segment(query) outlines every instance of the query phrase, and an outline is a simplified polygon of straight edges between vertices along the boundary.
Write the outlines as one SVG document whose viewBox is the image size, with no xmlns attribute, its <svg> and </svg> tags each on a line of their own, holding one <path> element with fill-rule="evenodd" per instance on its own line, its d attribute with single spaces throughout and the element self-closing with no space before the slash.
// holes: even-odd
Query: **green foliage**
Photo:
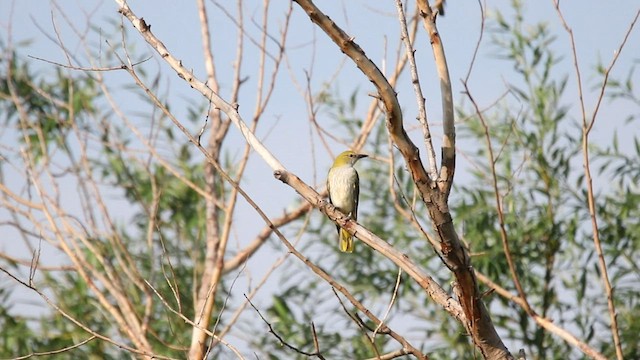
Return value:
<svg viewBox="0 0 640 360">
<path fill-rule="evenodd" d="M 516 294 L 501 241 L 491 167 L 495 168 L 511 253 L 529 301 L 539 314 L 550 317 L 563 326 L 577 327 L 577 336 L 611 357 L 614 353 L 610 339 L 608 310 L 602 286 L 597 265 L 584 185 L 581 146 L 582 129 L 568 116 L 568 107 L 561 102 L 566 89 L 567 75 L 557 75 L 556 66 L 560 60 L 553 52 L 554 37 L 550 35 L 545 24 L 526 26 L 520 2 L 515 2 L 515 16 L 497 15 L 497 26 L 492 35 L 500 56 L 514 65 L 514 70 L 520 77 L 510 81 L 509 87 L 516 102 L 515 106 L 502 101 L 494 112 L 485 115 L 495 159 L 495 164 L 488 164 L 485 130 L 475 116 L 460 110 L 460 118 L 471 118 L 459 128 L 459 134 L 470 141 L 482 141 L 484 146 L 471 153 L 476 169 L 472 172 L 475 180 L 455 188 L 454 219 L 462 223 L 462 233 L 472 252 L 474 268 Z M 636 212 L 640 204 L 637 194 L 638 164 L 640 153 L 620 154 L 615 138 L 611 149 L 596 156 L 594 162 L 602 164 L 600 175 L 605 183 L 621 185 L 597 187 L 599 230 L 612 283 L 622 287 L 615 293 L 626 316 L 625 321 L 638 319 L 630 314 L 640 298 L 637 277 L 640 273 L 632 260 L 638 249 Z M 494 323 L 527 350 L 529 359 L 570 358 L 575 357 L 575 349 L 537 327 L 523 310 L 512 308 L 507 300 L 492 295 L 487 301 L 492 310 Z M 614 98 L 634 99 L 628 82 L 614 82 Z M 638 348 L 631 342 L 625 342 L 627 354 L 637 354 Z M 629 337 L 628 324 L 620 328 L 622 337 Z"/>
<path fill-rule="evenodd" d="M 616 131 L 613 141 L 607 146 L 594 146 L 594 162 L 597 166 L 601 177 L 609 180 L 609 191 L 600 194 L 597 210 L 601 240 L 609 268 L 609 278 L 615 290 L 616 307 L 620 329 L 620 335 L 624 353 L 626 358 L 637 358 L 640 354 L 640 345 L 637 341 L 638 325 L 640 318 L 639 306 L 640 302 L 640 270 L 637 260 L 640 249 L 640 225 L 637 220 L 640 216 L 640 149 L 640 139 L 635 132 L 625 138 L 625 142 L 632 142 L 633 146 L 620 147 Z M 624 121 L 631 126 L 637 126 L 640 114 L 640 97 L 633 86 L 636 66 L 638 60 L 621 81 L 611 77 L 607 85 L 608 97 L 605 101 L 610 101 L 619 105 L 628 105 L 637 110 Z M 612 355 L 614 350 L 611 344 L 605 344 L 605 350 Z M 604 67 L 598 64 L 597 69 L 600 75 L 604 75 Z M 601 325 L 608 326 L 608 321 Z"/>
<path fill-rule="evenodd" d="M 102 293 L 106 302 L 117 308 L 119 299 L 100 280 L 102 275 L 117 284 L 135 306 L 133 310 L 148 327 L 148 341 L 158 354 L 179 358 L 183 358 L 191 340 L 191 325 L 169 310 L 157 296 L 156 292 L 174 309 L 192 319 L 194 279 L 201 277 L 202 269 L 196 266 L 204 261 L 204 203 L 200 194 L 160 164 L 138 156 L 134 150 L 138 141 L 127 126 L 111 120 L 112 114 L 100 114 L 101 96 L 92 77 L 82 72 L 69 73 L 58 69 L 53 76 L 40 76 L 15 52 L 5 52 L 0 68 L 10 71 L 0 73 L 0 105 L 3 126 L 16 130 L 15 140 L 27 146 L 36 163 L 52 160 L 65 165 L 85 156 L 91 170 L 79 176 L 78 181 L 89 179 L 99 184 L 99 190 L 123 195 L 127 214 L 121 217 L 119 213 L 114 213 L 113 228 L 98 232 L 88 224 L 84 228 L 86 240 L 70 239 L 84 255 L 91 270 L 86 269 L 91 285 L 76 271 L 39 271 L 35 286 L 45 291 L 60 309 L 92 330 L 132 347 L 128 337 L 105 309 L 95 291 Z M 91 335 L 51 308 L 28 320 L 14 314 L 9 303 L 0 301 L 0 326 L 3 330 L 0 342 L 0 357 L 15 356 L 57 350 L 78 344 Z M 203 165 L 193 157 L 194 148 L 187 143 L 173 144 L 173 126 L 161 117 L 157 123 L 155 141 L 166 143 L 164 156 L 196 186 L 203 186 Z M 121 358 L 123 350 L 103 340 L 95 339 L 77 348 L 57 355 L 60 359 L 91 358 L 97 354 L 104 359 Z M 91 139 L 89 151 L 79 152 L 76 136 L 79 132 Z M 219 306 L 228 294 L 222 282 L 216 300 Z M 9 295 L 8 290 L 0 289 L 1 301 Z M 154 229 L 152 239 L 145 238 L 150 226 Z M 149 208 L 157 211 L 154 219 L 150 218 Z M 7 155 L 4 159 L 17 162 L 14 155 Z M 228 189 L 221 185 L 219 191 L 222 196 Z M 78 165 L 74 170 L 80 173 L 84 168 Z M 130 274 L 131 267 L 136 268 L 137 274 Z"/>
<path fill-rule="evenodd" d="M 12 315 L 12 305 L 9 300 L 10 292 L 7 288 L 0 288 L 0 326 L 3 330 L 0 335 L 0 353 L 9 355 L 17 355 L 27 353 L 37 346 L 36 340 L 27 320 L 25 317 Z"/>
<path fill-rule="evenodd" d="M 66 149 L 66 137 L 71 127 L 84 116 L 96 112 L 92 104 L 99 96 L 94 82 L 90 76 L 82 75 L 72 78 L 64 71 L 59 69 L 54 73 L 51 79 L 44 78 L 31 69 L 29 62 L 19 62 L 15 50 L 0 60 L 0 66 L 8 71 L 0 75 L 0 98 L 5 99 L 0 106 L 3 114 L 2 124 L 7 125 L 11 124 L 23 131 L 20 141 L 27 146 L 31 155 L 37 160 L 48 154 L 52 147 Z"/>
</svg>

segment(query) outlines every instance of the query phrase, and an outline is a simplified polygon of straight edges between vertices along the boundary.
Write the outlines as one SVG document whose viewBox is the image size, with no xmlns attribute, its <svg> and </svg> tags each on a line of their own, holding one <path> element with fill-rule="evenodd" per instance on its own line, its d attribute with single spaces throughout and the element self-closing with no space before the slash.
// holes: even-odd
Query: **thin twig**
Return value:
<svg viewBox="0 0 640 360">
<path fill-rule="evenodd" d="M 391 299 L 383 316 L 381 320 L 371 336 L 372 341 L 374 340 L 377 333 L 387 319 L 393 305 L 396 299 L 398 292 L 400 284 L 402 272 L 402 268 L 398 268 L 398 273 L 395 285 L 393 290 Z"/>
<path fill-rule="evenodd" d="M 568 344 L 577 348 L 589 357 L 598 360 L 606 360 L 607 358 L 589 345 L 582 341 L 565 329 L 560 327 L 553 321 L 534 314 L 532 317 L 538 326 L 561 338 Z M 516 304 L 524 309 L 526 303 L 518 296 L 513 294 L 508 290 L 493 281 L 488 277 L 480 273 L 476 272 L 478 280 L 487 285 L 490 289 L 504 298 Z"/>
<path fill-rule="evenodd" d="M 496 169 L 496 162 L 493 150 L 492 142 L 488 125 L 478 105 L 470 91 L 467 83 L 463 82 L 465 93 L 471 102 L 476 112 L 476 114 L 483 128 L 487 151 L 488 162 L 491 173 L 492 184 L 495 201 L 495 206 L 498 217 L 498 221 L 504 254 L 506 259 L 513 282 L 520 297 L 523 301 L 525 311 L 530 315 L 536 314 L 527 301 L 526 294 L 518 276 L 516 266 L 511 253 L 504 215 L 502 198 L 498 184 L 498 177 Z"/>
<path fill-rule="evenodd" d="M 606 294 L 609 314 L 611 321 L 610 326 L 617 358 L 619 360 L 623 360 L 624 356 L 620 339 L 618 322 L 613 289 L 610 282 L 606 263 L 599 235 L 599 227 L 597 217 L 594 192 L 593 187 L 593 181 L 591 173 L 589 151 L 589 135 L 594 126 L 599 109 L 604 97 L 610 73 L 617 61 L 640 15 L 640 10 L 637 11 L 621 43 L 615 53 L 609 65 L 605 70 L 603 82 L 601 86 L 599 95 L 591 119 L 588 119 L 586 114 L 581 75 L 578 60 L 577 48 L 572 28 L 568 25 L 560 8 L 559 0 L 554 0 L 555 9 L 565 30 L 568 34 L 571 46 L 574 69 L 576 72 L 579 100 L 582 116 L 582 141 L 583 163 L 585 178 L 585 185 L 587 189 L 587 199 L 592 228 L 594 245 L 598 258 L 599 268 Z"/>
<path fill-rule="evenodd" d="M 98 72 L 119 71 L 124 70 L 122 65 L 107 67 L 82 67 L 78 66 L 68 65 L 38 57 L 30 55 L 27 57 L 37 60 L 54 65 L 60 67 L 72 70 L 80 71 L 85 72 Z M 149 57 L 142 60 L 135 62 L 131 63 L 132 66 L 136 66 L 146 62 L 153 57 Z"/>
<path fill-rule="evenodd" d="M 438 180 L 438 186 L 447 198 L 453 184 L 453 178 L 455 170 L 455 123 L 454 108 L 451 81 L 443 43 L 436 25 L 436 15 L 431 9 L 427 0 L 418 0 L 417 4 L 423 19 L 423 25 L 428 34 L 440 83 L 442 109 L 443 123 L 443 136 L 441 165 Z"/>
<path fill-rule="evenodd" d="M 318 351 L 311 353 L 312 352 L 307 352 L 296 347 L 290 344 L 283 339 L 275 330 L 270 322 L 264 317 L 260 311 L 251 301 L 245 294 L 245 299 L 249 304 L 256 312 L 262 320 L 269 328 L 269 332 L 277 338 L 280 344 L 298 353 L 310 357 L 316 357 L 320 359 L 325 359 L 323 355 Z M 315 329 L 313 329 L 313 333 L 315 334 Z"/>
<path fill-rule="evenodd" d="M 181 312 L 173 308 L 159 292 L 155 287 L 153 287 L 149 281 L 145 280 L 145 284 L 151 289 L 160 300 L 166 309 L 178 316 L 186 323 L 194 327 L 195 328 L 199 326 L 199 325 L 188 318 Z M 217 341 L 221 343 L 228 348 L 240 359 L 244 359 L 236 347 L 225 341 L 209 330 L 205 328 L 200 327 L 200 330 Z"/>
<path fill-rule="evenodd" d="M 315 325 L 312 320 L 311 325 L 312 334 L 313 342 L 316 353 L 321 354 L 320 350 L 319 341 L 317 335 L 316 328 L 315 330 Z"/>
<path fill-rule="evenodd" d="M 267 281 L 273 272 L 282 265 L 291 253 L 287 251 L 275 261 L 271 267 L 266 271 L 255 287 L 253 287 L 247 296 L 252 299 Z M 219 333 L 219 337 L 222 338 L 230 331 L 233 325 L 237 320 L 248 304 L 245 300 L 240 306 L 236 308 L 234 312 L 228 321 L 226 321 L 225 328 Z M 307 228 L 311 219 L 310 212 L 305 212 L 306 216 L 299 230 L 293 245 L 297 245 L 301 240 L 303 235 L 307 233 Z"/>
<path fill-rule="evenodd" d="M 90 328 L 69 314 L 57 305 L 45 294 L 36 287 L 31 285 L 26 282 L 21 280 L 13 274 L 8 271 L 4 268 L 0 266 L 0 271 L 4 273 L 17 282 L 26 288 L 35 292 L 50 306 L 61 315 L 86 332 L 117 347 L 130 352 L 133 353 L 150 358 L 165 359 L 172 359 L 172 358 L 144 351 L 139 350 L 116 341 L 110 337 L 106 336 L 94 331 Z"/>
<path fill-rule="evenodd" d="M 484 34 L 486 17 L 485 12 L 485 7 L 487 7 L 483 5 L 483 0 L 477 0 L 478 2 L 480 13 L 480 26 L 478 39 L 468 68 L 467 73 L 464 79 L 464 83 L 468 83 L 474 67 L 477 56 Z"/>
<path fill-rule="evenodd" d="M 341 307 L 344 312 L 358 327 L 362 333 L 367 342 L 371 347 L 377 358 L 381 355 L 377 345 L 372 337 L 368 336 L 367 331 L 372 331 L 362 319 L 358 316 L 357 312 L 352 312 L 348 310 L 345 304 L 340 297 L 334 287 L 332 290 Z M 388 331 L 384 331 L 385 334 L 389 333 Z"/>
<path fill-rule="evenodd" d="M 20 360 L 27 359 L 32 357 L 47 356 L 63 353 L 80 347 L 84 345 L 97 338 L 97 336 L 93 335 L 88 338 L 76 344 L 71 345 L 60 349 L 41 352 L 33 352 L 29 354 L 22 356 L 11 358 L 11 360 Z"/>
<path fill-rule="evenodd" d="M 398 349 L 398 350 L 384 354 L 382 354 L 374 358 L 366 359 L 369 360 L 390 360 L 401 357 L 405 355 L 411 354 L 404 349 Z"/>
<path fill-rule="evenodd" d="M 418 109 L 418 113 L 417 120 L 420 122 L 423 133 L 423 137 L 424 143 L 427 149 L 427 157 L 429 165 L 429 175 L 432 180 L 436 180 L 438 176 L 438 172 L 436 162 L 436 155 L 427 118 L 427 114 L 425 106 L 425 100 L 420 83 L 415 57 L 415 50 L 409 37 L 405 12 L 402 4 L 402 0 L 395 0 L 397 10 L 398 14 L 401 32 L 401 39 L 405 46 L 405 52 L 408 60 L 410 72 Z"/>
</svg>

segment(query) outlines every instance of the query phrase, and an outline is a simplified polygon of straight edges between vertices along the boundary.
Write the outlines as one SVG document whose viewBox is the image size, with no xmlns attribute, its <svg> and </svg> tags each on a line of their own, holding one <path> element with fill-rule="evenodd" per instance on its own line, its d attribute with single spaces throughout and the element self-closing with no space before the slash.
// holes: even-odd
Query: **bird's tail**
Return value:
<svg viewBox="0 0 640 360">
<path fill-rule="evenodd" d="M 339 232 L 340 244 L 339 242 L 340 250 L 340 251 L 348 253 L 352 253 L 354 249 L 353 237 L 345 230 L 341 228 L 340 228 Z"/>
</svg>

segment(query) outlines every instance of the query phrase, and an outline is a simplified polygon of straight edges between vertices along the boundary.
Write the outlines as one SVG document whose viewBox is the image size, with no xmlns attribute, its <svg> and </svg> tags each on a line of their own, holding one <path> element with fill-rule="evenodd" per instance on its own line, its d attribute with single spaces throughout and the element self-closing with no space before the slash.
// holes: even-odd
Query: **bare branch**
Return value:
<svg viewBox="0 0 640 360">
<path fill-rule="evenodd" d="M 93 337 L 98 338 L 129 352 L 137 354 L 149 359 L 171 359 L 173 358 L 155 354 L 151 352 L 143 351 L 137 349 L 116 341 L 110 337 L 101 334 L 91 329 L 85 325 L 79 320 L 70 315 L 58 306 L 47 296 L 39 289 L 23 281 L 2 267 L 0 267 L 0 271 L 6 274 L 11 278 L 26 288 L 33 291 L 39 295 L 44 301 L 61 315 L 86 332 L 92 335 Z"/>
<path fill-rule="evenodd" d="M 489 127 L 479 106 L 470 92 L 467 82 L 463 82 L 466 94 L 473 106 L 484 130 L 484 134 L 486 143 L 488 162 L 491 173 L 492 184 L 496 210 L 498 217 L 498 221 L 503 249 L 512 278 L 519 295 L 523 302 L 525 311 L 530 315 L 535 315 L 535 311 L 532 309 L 527 300 L 526 294 L 522 286 L 518 276 L 516 266 L 511 253 L 509 241 L 505 223 L 503 207 L 503 201 L 498 184 L 498 177 L 496 169 L 496 159 L 494 156 L 493 147 L 489 130 Z"/>
<path fill-rule="evenodd" d="M 77 343 L 60 349 L 42 352 L 33 352 L 29 354 L 17 357 L 12 358 L 11 360 L 18 360 L 27 359 L 32 357 L 47 356 L 63 353 L 80 347 L 84 345 L 97 338 L 97 336 L 93 335 L 88 338 L 82 341 Z"/>
<path fill-rule="evenodd" d="M 368 359 L 366 360 L 390 360 L 404 356 L 410 354 L 404 349 L 400 349 L 386 354 L 383 354 L 374 358 Z"/>
<path fill-rule="evenodd" d="M 589 150 L 589 135 L 594 126 L 600 105 L 603 100 L 610 73 L 619 57 L 640 15 L 640 9 L 636 12 L 635 16 L 630 25 L 604 74 L 603 84 L 601 86 L 599 96 L 591 118 L 587 118 L 583 94 L 581 74 L 578 62 L 578 56 L 573 31 L 566 21 L 560 8 L 559 0 L 554 0 L 555 9 L 569 37 L 571 46 L 574 69 L 576 74 L 580 105 L 582 114 L 582 145 L 584 172 L 585 176 L 584 180 L 587 191 L 588 210 L 590 215 L 593 235 L 594 246 L 598 255 L 598 261 L 600 272 L 604 286 L 608 305 L 609 315 L 611 321 L 610 326 L 617 358 L 619 360 L 623 360 L 624 356 L 620 339 L 618 322 L 613 289 L 610 282 L 605 258 L 603 253 L 600 239 L 598 222 L 595 205 L 595 197 L 593 187 L 593 181 L 591 173 Z"/>
<path fill-rule="evenodd" d="M 451 82 L 443 44 L 436 25 L 436 14 L 432 12 L 427 0 L 418 0 L 417 2 L 420 13 L 423 19 L 423 24 L 429 36 L 430 41 L 440 82 L 443 118 L 443 137 L 441 166 L 438 181 L 440 190 L 448 197 L 453 181 L 455 169 L 455 123 L 453 98 L 451 86 Z"/>
<path fill-rule="evenodd" d="M 418 114 L 417 118 L 422 126 L 424 141 L 427 151 L 429 167 L 429 173 L 431 180 L 436 180 L 438 176 L 436 162 L 436 156 L 427 118 L 427 114 L 425 106 L 425 99 L 422 90 L 419 78 L 414 54 L 415 50 L 408 33 L 407 24 L 405 13 L 401 0 L 395 0 L 397 8 L 401 32 L 401 39 L 405 46 L 406 57 L 407 57 L 418 109 Z"/>
<path fill-rule="evenodd" d="M 375 337 L 377 333 L 383 325 L 387 318 L 395 302 L 398 292 L 399 286 L 401 281 L 402 269 L 399 268 L 397 277 L 395 285 L 393 290 L 391 299 L 383 316 L 380 323 L 378 325 L 371 336 L 372 342 Z"/>
<path fill-rule="evenodd" d="M 323 355 L 316 349 L 316 351 L 312 353 L 304 351 L 290 344 L 283 339 L 275 330 L 271 324 L 267 321 L 259 310 L 249 299 L 245 294 L 245 299 L 246 299 L 262 320 L 269 328 L 269 333 L 273 334 L 278 340 L 280 344 L 302 355 L 310 357 L 316 357 L 323 360 L 325 359 Z M 313 333 L 315 336 L 315 327 L 313 327 Z"/>
<path fill-rule="evenodd" d="M 535 314 L 530 315 L 536 323 L 539 326 L 561 338 L 569 344 L 577 348 L 591 358 L 598 360 L 606 360 L 607 358 L 589 345 L 579 339 L 568 331 L 556 325 L 553 321 L 540 316 L 534 313 Z M 525 310 L 526 303 L 521 297 L 514 295 L 506 289 L 494 282 L 486 276 L 480 273 L 476 273 L 478 279 L 489 287 L 490 289 L 506 299 L 510 300 Z"/>
<path fill-rule="evenodd" d="M 152 286 L 149 282 L 145 280 L 146 285 L 151 289 L 164 305 L 166 309 L 180 317 L 186 323 L 194 327 L 198 327 L 198 325 L 188 318 L 181 312 L 173 308 L 162 296 L 157 289 Z M 204 333 L 213 338 L 217 341 L 221 343 L 231 350 L 239 359 L 244 359 L 238 350 L 234 346 L 229 343 L 225 341 L 209 330 L 205 328 L 200 328 Z"/>
<path fill-rule="evenodd" d="M 257 138 L 250 130 L 242 120 L 236 108 L 231 104 L 227 102 L 209 88 L 206 84 L 194 77 L 188 69 L 182 65 L 182 62 L 173 56 L 159 39 L 151 32 L 150 27 L 144 20 L 136 16 L 124 0 L 115 0 L 120 7 L 119 12 L 129 20 L 132 24 L 140 33 L 150 46 L 156 50 L 165 61 L 177 72 L 178 76 L 185 80 L 196 90 L 212 101 L 221 111 L 223 111 L 240 131 L 243 136 L 252 147 L 272 169 L 283 169 L 284 167 L 268 150 Z M 189 133 L 183 125 L 178 123 L 177 125 L 182 132 Z M 190 141 L 197 146 L 197 140 L 191 136 Z"/>
</svg>

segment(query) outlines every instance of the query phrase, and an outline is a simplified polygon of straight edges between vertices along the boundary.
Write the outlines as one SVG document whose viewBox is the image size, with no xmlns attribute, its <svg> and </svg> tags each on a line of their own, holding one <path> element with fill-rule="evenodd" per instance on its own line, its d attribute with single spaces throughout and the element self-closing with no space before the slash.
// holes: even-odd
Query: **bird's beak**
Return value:
<svg viewBox="0 0 640 360">
<path fill-rule="evenodd" d="M 364 154 L 356 154 L 357 158 L 359 159 L 368 157 L 368 155 Z"/>
</svg>

